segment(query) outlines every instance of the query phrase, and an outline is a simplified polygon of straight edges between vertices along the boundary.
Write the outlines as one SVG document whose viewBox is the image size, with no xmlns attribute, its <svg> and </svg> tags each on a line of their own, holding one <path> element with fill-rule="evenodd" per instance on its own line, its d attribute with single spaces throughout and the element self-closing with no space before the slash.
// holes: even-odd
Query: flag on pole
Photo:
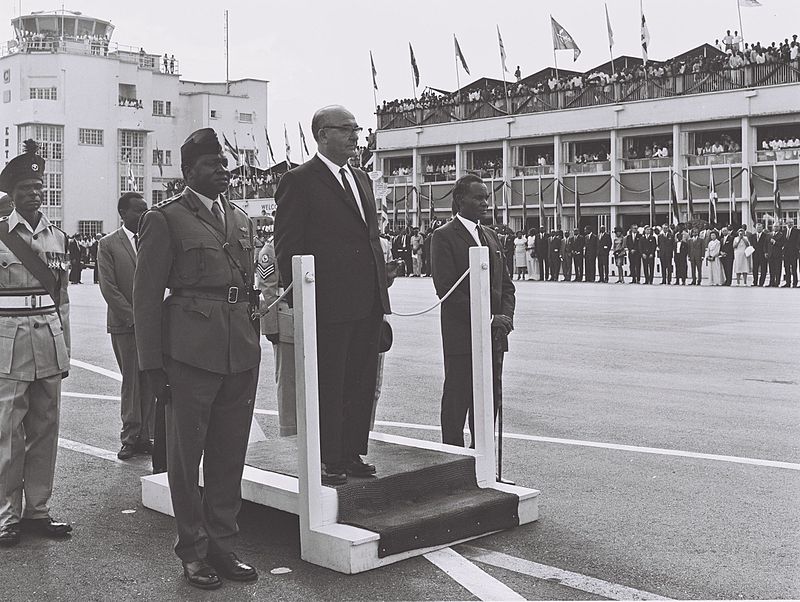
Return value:
<svg viewBox="0 0 800 602">
<path fill-rule="evenodd" d="M 673 216 L 673 223 L 676 225 L 680 222 L 680 212 L 676 190 L 674 184 L 674 174 L 671 169 L 669 173 L 670 181 L 670 185 L 671 205 Z"/>
<path fill-rule="evenodd" d="M 128 174 L 127 175 L 128 182 L 132 192 L 139 192 L 136 183 L 132 168 L 132 162 L 129 156 L 127 167 Z"/>
<path fill-rule="evenodd" d="M 561 229 L 563 218 L 563 197 L 561 189 L 561 182 L 557 180 L 556 183 L 556 213 L 555 217 L 557 221 L 556 229 Z"/>
<path fill-rule="evenodd" d="M 223 139 L 225 147 L 228 153 L 232 155 L 238 166 L 241 162 L 240 155 L 238 148 L 231 144 L 223 132 Z"/>
<path fill-rule="evenodd" d="M 285 122 L 284 124 L 285 144 L 287 171 L 291 168 L 291 161 L 290 159 L 291 149 L 288 137 L 288 134 Z"/>
<path fill-rule="evenodd" d="M 580 229 L 581 217 L 581 204 L 580 197 L 577 184 L 577 180 L 576 179 L 575 200 L 575 227 Z"/>
<path fill-rule="evenodd" d="M 372 77 L 373 84 L 374 90 L 378 91 L 377 80 L 376 82 L 377 73 L 373 58 L 372 52 L 370 50 L 370 58 Z"/>
<path fill-rule="evenodd" d="M 271 158 L 272 163 L 275 164 L 276 162 L 270 140 L 268 134 L 266 126 L 264 129 L 266 138 L 266 143 L 269 154 Z"/>
<path fill-rule="evenodd" d="M 575 62 L 581 53 L 581 52 L 571 35 L 551 16 L 551 20 L 553 43 L 554 50 L 559 50 L 572 49 L 574 54 L 573 59 Z"/>
<path fill-rule="evenodd" d="M 648 50 L 650 42 L 650 36 L 644 13 L 642 11 L 641 20 L 641 41 L 643 61 L 646 65 L 648 58 Z"/>
<path fill-rule="evenodd" d="M 774 202 L 774 209 L 776 216 L 777 221 L 782 219 L 782 206 L 781 195 L 777 176 L 774 180 L 774 188 L 773 192 L 774 196 L 773 198 Z"/>
<path fill-rule="evenodd" d="M 605 13 L 606 17 L 607 29 L 609 43 L 609 47 L 613 47 L 613 43 L 614 43 L 612 26 L 611 25 L 607 7 L 607 4 L 605 4 Z"/>
<path fill-rule="evenodd" d="M 751 173 L 749 178 L 750 184 L 750 192 L 749 207 L 750 213 L 751 225 L 757 224 L 757 216 L 756 212 L 757 196 L 755 186 L 755 182 Z"/>
<path fill-rule="evenodd" d="M 158 147 L 157 143 L 156 142 L 155 149 L 155 150 L 159 172 L 161 177 L 163 177 L 163 153 Z"/>
<path fill-rule="evenodd" d="M 309 151 L 308 150 L 305 137 L 300 122 L 298 122 L 299 131 L 301 143 L 306 155 L 310 155 Z"/>
<path fill-rule="evenodd" d="M 540 228 L 546 228 L 547 225 L 546 220 L 546 215 L 544 207 L 544 201 L 542 195 L 542 184 L 541 173 L 539 173 L 538 182 L 538 200 L 539 222 Z"/>
<path fill-rule="evenodd" d="M 499 25 L 497 25 L 497 30 L 499 46 L 500 53 L 502 66 L 504 73 L 508 72 L 508 69 L 506 65 L 506 54 L 501 34 L 499 29 Z"/>
<path fill-rule="evenodd" d="M 693 201 L 692 184 L 690 178 L 690 173 L 691 172 L 687 171 L 686 183 L 687 185 L 687 199 L 688 215 L 690 221 L 694 218 L 694 210 Z"/>
<path fill-rule="evenodd" d="M 432 190 L 429 186 L 429 191 L 430 195 L 428 199 L 429 201 L 429 230 L 435 220 L 435 208 Z"/>
<path fill-rule="evenodd" d="M 411 65 L 415 83 L 416 86 L 419 86 L 420 77 L 419 72 L 412 45 L 409 42 L 410 57 Z"/>
<path fill-rule="evenodd" d="M 715 185 L 713 173 L 713 168 L 709 167 L 709 222 L 715 225 L 717 221 L 717 194 L 715 190 Z"/>
<path fill-rule="evenodd" d="M 655 205 L 655 192 L 653 184 L 652 169 L 649 173 L 649 213 L 650 223 L 649 221 L 651 227 L 655 225 L 655 216 L 656 212 Z"/>
<path fill-rule="evenodd" d="M 760 7 L 763 5 L 757 0 L 738 0 L 739 7 L 751 8 Z"/>
<path fill-rule="evenodd" d="M 463 68 L 468 75 L 471 75 L 464 56 L 460 48 L 460 46 L 456 36 L 454 35 L 455 51 L 457 59 L 459 59 Z"/>
</svg>

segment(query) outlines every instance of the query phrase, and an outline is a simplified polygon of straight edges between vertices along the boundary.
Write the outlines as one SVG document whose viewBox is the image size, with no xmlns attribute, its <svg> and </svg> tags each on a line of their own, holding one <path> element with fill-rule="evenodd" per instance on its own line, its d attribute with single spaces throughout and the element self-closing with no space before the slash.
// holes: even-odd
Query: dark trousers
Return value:
<svg viewBox="0 0 800 602">
<path fill-rule="evenodd" d="M 608 282 L 609 276 L 609 253 L 600 253 L 597 258 L 597 264 L 599 279 L 600 282 Z"/>
<path fill-rule="evenodd" d="M 539 280 L 541 281 L 545 280 L 549 278 L 549 262 L 546 258 L 542 257 L 538 257 L 537 259 L 539 267 L 539 272 L 540 276 Z"/>
<path fill-rule="evenodd" d="M 668 259 L 660 259 L 661 274 L 662 278 L 661 283 L 664 284 L 671 284 L 672 280 L 672 259 L 670 258 Z"/>
<path fill-rule="evenodd" d="M 561 266 L 561 262 L 560 257 L 556 256 L 551 257 L 549 264 L 549 279 L 553 281 L 559 281 L 559 274 Z"/>
<path fill-rule="evenodd" d="M 675 255 L 675 265 L 676 283 L 681 284 L 685 284 L 687 277 L 687 257 L 684 255 Z"/>
<path fill-rule="evenodd" d="M 317 350 L 321 454 L 322 462 L 332 468 L 343 468 L 346 461 L 356 455 L 367 454 L 371 415 L 374 398 L 377 373 L 379 332 L 383 317 L 381 308 L 376 304 L 369 316 L 359 320 L 332 324 L 317 323 Z"/>
<path fill-rule="evenodd" d="M 692 279 L 692 284 L 700 284 L 702 280 L 702 266 L 703 260 L 702 258 L 698 259 L 692 258 L 690 260 Z"/>
<path fill-rule="evenodd" d="M 769 263 L 770 279 L 769 286 L 776 287 L 780 285 L 781 276 L 783 263 L 783 258 L 780 256 L 769 258 Z"/>
<path fill-rule="evenodd" d="M 784 262 L 785 284 L 792 286 L 798 286 L 798 276 L 797 257 L 793 255 L 788 256 L 784 256 L 783 264 Z"/>
<path fill-rule="evenodd" d="M 655 262 L 655 256 L 642 257 L 642 263 L 644 271 L 644 280 L 645 284 L 652 284 L 653 282 Z"/>
<path fill-rule="evenodd" d="M 71 265 L 68 277 L 69 282 L 74 284 L 76 283 L 80 283 L 81 279 L 82 266 L 79 261 L 71 261 Z"/>
<path fill-rule="evenodd" d="M 733 256 L 728 255 L 722 258 L 721 261 L 724 274 L 724 286 L 730 286 L 732 282 Z"/>
<path fill-rule="evenodd" d="M 135 334 L 131 333 L 111 334 L 112 347 L 122 376 L 121 393 L 121 414 L 122 426 L 120 439 L 122 444 L 135 445 L 139 440 L 148 441 L 153 435 L 153 420 L 154 398 L 144 374 L 139 370 L 135 338 Z"/>
<path fill-rule="evenodd" d="M 763 286 L 765 284 L 768 266 L 767 259 L 763 253 L 755 253 L 751 256 L 752 260 L 753 282 L 754 285 Z"/>
<path fill-rule="evenodd" d="M 473 409 L 472 356 L 468 354 L 445 355 L 444 361 L 445 373 L 445 378 L 441 404 L 442 443 L 464 447 L 465 443 L 463 431 L 467 417 L 473 448 L 475 443 Z M 492 355 L 493 399 L 494 415 L 496 419 L 498 410 L 502 403 L 502 369 L 504 352 L 493 351 Z"/>
<path fill-rule="evenodd" d="M 217 374 L 167 358 L 165 366 L 171 392 L 171 400 L 166 409 L 168 478 L 178 533 L 174 551 L 185 562 L 195 561 L 209 556 L 230 553 L 238 531 L 237 518 L 241 505 L 241 482 L 258 378 L 258 368 L 235 374 Z M 204 487 L 201 495 L 198 485 L 201 456 L 203 460 Z"/>
<path fill-rule="evenodd" d="M 575 278 L 576 281 L 582 281 L 584 273 L 583 270 L 583 255 L 581 254 L 579 255 L 574 255 L 573 259 Z"/>
<path fill-rule="evenodd" d="M 595 271 L 597 257 L 592 254 L 586 254 L 584 258 L 585 268 L 585 280 L 588 282 L 594 282 L 596 277 L 596 269 Z"/>
<path fill-rule="evenodd" d="M 629 260 L 630 264 L 629 268 L 631 277 L 633 282 L 638 283 L 640 279 L 641 275 L 641 255 L 637 252 L 629 252 Z"/>
</svg>

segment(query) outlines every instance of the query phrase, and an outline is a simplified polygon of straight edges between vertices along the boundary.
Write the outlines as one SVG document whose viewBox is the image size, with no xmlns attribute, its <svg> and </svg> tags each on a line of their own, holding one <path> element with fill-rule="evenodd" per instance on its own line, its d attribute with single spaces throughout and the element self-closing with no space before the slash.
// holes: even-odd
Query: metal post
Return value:
<svg viewBox="0 0 800 602">
<path fill-rule="evenodd" d="M 484 246 L 476 246 L 469 249 L 470 279 L 470 299 L 473 393 L 473 407 L 476 459 L 476 478 L 479 487 L 491 487 L 495 482 L 495 454 L 491 338 L 490 276 L 489 271 L 489 248 Z"/>
<path fill-rule="evenodd" d="M 299 516 L 302 534 L 323 525 L 318 390 L 314 256 L 293 256 L 292 261 L 293 295 L 297 422 Z"/>
</svg>

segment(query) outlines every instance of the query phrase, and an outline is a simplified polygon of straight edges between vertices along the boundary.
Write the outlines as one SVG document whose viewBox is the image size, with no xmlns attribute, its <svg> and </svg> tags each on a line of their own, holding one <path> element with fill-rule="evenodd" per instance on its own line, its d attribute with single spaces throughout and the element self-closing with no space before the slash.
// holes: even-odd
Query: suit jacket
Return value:
<svg viewBox="0 0 800 602">
<path fill-rule="evenodd" d="M 98 275 L 100 290 L 107 304 L 107 332 L 113 334 L 134 333 L 133 296 L 134 277 L 136 262 L 136 255 L 129 239 L 123 229 L 119 228 L 101 239 L 98 244 L 97 257 Z"/>
<path fill-rule="evenodd" d="M 592 232 L 584 237 L 584 251 L 587 256 L 595 257 L 598 252 L 598 237 Z"/>
<path fill-rule="evenodd" d="M 577 256 L 581 256 L 584 252 L 585 244 L 585 237 L 580 234 L 573 237 L 572 251 L 573 255 Z"/>
<path fill-rule="evenodd" d="M 353 169 L 366 220 L 365 222 L 339 182 L 316 154 L 311 160 L 285 174 L 281 179 L 276 193 L 275 248 L 281 279 L 286 287 L 292 280 L 291 262 L 294 255 L 313 255 L 315 259 L 315 279 L 317 303 L 317 320 L 324 323 L 339 323 L 358 320 L 367 317 L 377 302 L 385 315 L 391 313 L 387 285 L 386 265 L 379 237 L 376 207 L 370 182 L 364 171 Z"/>
<path fill-rule="evenodd" d="M 638 240 L 638 246 L 639 250 L 642 255 L 647 255 L 654 256 L 656 251 L 657 243 L 656 237 L 652 235 L 650 237 L 643 235 Z"/>
<path fill-rule="evenodd" d="M 561 257 L 561 248 L 562 238 L 554 236 L 548 240 L 549 256 L 554 259 Z"/>
<path fill-rule="evenodd" d="M 660 260 L 670 260 L 674 253 L 676 244 L 674 236 L 670 235 L 660 234 L 657 239 L 658 247 L 658 255 Z"/>
<path fill-rule="evenodd" d="M 782 259 L 784 254 L 784 247 L 786 240 L 784 233 L 783 232 L 773 233 L 770 236 L 767 242 L 767 250 L 766 255 L 770 260 Z"/>
<path fill-rule="evenodd" d="M 680 240 L 675 240 L 675 251 L 674 256 L 677 261 L 681 260 L 685 263 L 687 257 L 689 253 L 690 247 L 690 239 L 686 241 Z"/>
<path fill-rule="evenodd" d="M 700 261 L 704 258 L 705 252 L 705 242 L 700 236 L 689 239 L 688 243 L 689 255 L 690 260 Z"/>
<path fill-rule="evenodd" d="M 245 282 L 238 268 L 223 247 L 227 248 L 251 279 L 253 267 L 252 222 L 242 210 L 222 198 L 225 214 L 225 227 L 187 187 L 182 193 L 160 207 L 151 209 L 142 216 L 139 233 L 139 247 L 134 278 L 133 303 L 137 351 L 141 370 L 163 368 L 163 356 L 218 374 L 227 374 L 243 372 L 258 366 L 260 361 L 260 341 L 250 317 L 247 291 L 253 283 Z M 239 287 L 239 295 L 243 302 L 229 303 L 225 300 L 229 287 Z M 207 292 L 223 291 L 224 298 L 213 298 Z M 165 288 L 171 289 L 171 295 L 164 299 Z"/>
<path fill-rule="evenodd" d="M 733 251 L 734 253 L 733 242 L 735 237 L 733 233 L 729 233 L 728 235 L 721 239 L 721 244 L 720 251 L 726 255 L 722 260 L 725 261 L 733 261 Z"/>
<path fill-rule="evenodd" d="M 768 244 L 768 239 L 770 238 L 770 234 L 765 231 L 761 231 L 760 237 L 757 232 L 750 233 L 748 236 L 751 244 L 754 248 L 754 252 L 753 255 L 757 258 L 762 257 L 765 255 Z"/>
<path fill-rule="evenodd" d="M 599 253 L 604 254 L 608 254 L 612 247 L 612 238 L 610 233 L 606 232 L 599 237 Z"/>
<path fill-rule="evenodd" d="M 536 256 L 540 258 L 545 258 L 548 253 L 548 238 L 541 233 L 537 233 L 535 238 L 535 242 L 534 244 L 535 248 Z"/>
<path fill-rule="evenodd" d="M 785 242 L 783 251 L 785 259 L 793 259 L 797 258 L 800 244 L 800 232 L 796 226 L 786 231 L 785 238 Z"/>
<path fill-rule="evenodd" d="M 432 276 L 437 295 L 442 298 L 469 267 L 469 248 L 478 245 L 459 219 L 454 219 L 433 232 L 431 246 Z M 471 354 L 470 300 L 469 295 L 469 277 L 467 277 L 441 306 L 440 318 L 444 353 L 446 355 Z M 489 250 L 490 266 L 491 313 L 505 315 L 513 319 L 515 307 L 515 290 L 505 262 L 501 243 L 497 234 L 489 228 L 483 228 Z M 498 351 L 506 351 L 508 347 L 507 336 L 500 336 L 493 339 L 493 348 Z"/>
<path fill-rule="evenodd" d="M 70 261 L 74 263 L 79 263 L 81 259 L 82 250 L 78 242 L 75 238 L 70 238 L 68 245 L 68 253 Z"/>
<path fill-rule="evenodd" d="M 625 247 L 628 251 L 629 255 L 633 257 L 638 257 L 640 253 L 640 242 L 643 236 L 637 233 L 634 238 L 633 234 L 628 233 L 625 237 Z"/>
</svg>

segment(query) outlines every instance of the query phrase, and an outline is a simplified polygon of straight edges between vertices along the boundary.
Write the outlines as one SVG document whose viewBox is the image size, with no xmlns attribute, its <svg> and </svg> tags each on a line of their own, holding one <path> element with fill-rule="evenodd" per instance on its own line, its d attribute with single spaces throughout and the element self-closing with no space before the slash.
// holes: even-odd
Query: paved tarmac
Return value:
<svg viewBox="0 0 800 602">
<path fill-rule="evenodd" d="M 800 361 L 798 357 L 800 290 L 528 282 L 518 282 L 517 313 L 504 375 L 505 413 L 504 476 L 541 491 L 539 522 L 451 548 L 467 571 L 477 569 L 480 584 L 465 578 L 465 571 L 442 571 L 441 556 L 413 559 L 360 575 L 346 576 L 300 561 L 297 517 L 248 504 L 242 512 L 240 556 L 257 567 L 262 577 L 252 585 L 228 583 L 218 592 L 204 593 L 186 586 L 171 547 L 174 536 L 172 519 L 141 507 L 139 477 L 150 472 L 147 458 L 118 462 L 119 382 L 75 365 L 63 388 L 61 438 L 53 504 L 54 516 L 71 520 L 76 532 L 70 541 L 55 542 L 29 537 L 13 550 L 0 550 L 0 600 L 266 599 L 271 600 L 455 600 L 500 599 L 582 600 L 662 596 L 681 599 L 800 599 Z M 402 425 L 378 425 L 380 431 L 438 441 L 438 410 L 443 374 L 437 311 L 416 318 L 392 317 L 396 341 L 386 360 L 385 387 L 376 418 Z M 74 359 L 114 372 L 118 371 L 105 328 L 105 307 L 96 285 L 71 286 Z M 419 310 L 436 301 L 430 279 L 398 278 L 390 293 L 397 311 Z M 257 409 L 276 410 L 271 347 L 265 340 Z M 260 413 L 258 419 L 268 437 L 277 436 L 277 417 Z"/>
</svg>

